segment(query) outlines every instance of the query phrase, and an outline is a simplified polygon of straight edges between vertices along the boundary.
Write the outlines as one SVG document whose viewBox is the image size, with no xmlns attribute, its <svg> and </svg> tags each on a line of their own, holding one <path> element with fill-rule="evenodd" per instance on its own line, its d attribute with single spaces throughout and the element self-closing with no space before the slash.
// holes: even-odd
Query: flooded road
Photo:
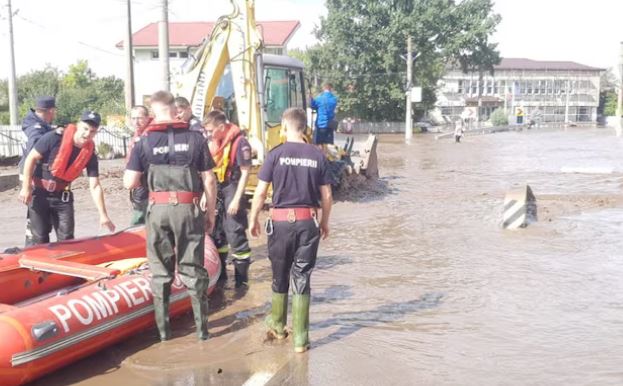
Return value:
<svg viewBox="0 0 623 386">
<path fill-rule="evenodd" d="M 311 333 L 312 349 L 305 355 L 294 355 L 290 338 L 284 343 L 264 342 L 262 320 L 269 308 L 270 278 L 263 238 L 256 241 L 251 288 L 247 293 L 236 293 L 231 284 L 213 298 L 210 328 L 215 337 L 204 343 L 195 342 L 191 317 L 173 322 L 175 340 L 160 345 L 151 330 L 38 381 L 37 385 L 73 384 L 88 385 L 238 385 L 242 384 L 349 385 L 552 385 L 623 384 L 623 280 L 622 239 L 623 199 L 621 195 L 623 140 L 607 129 L 572 129 L 565 131 L 529 131 L 466 137 L 460 145 L 447 140 L 435 141 L 432 135 L 415 136 L 411 145 L 404 145 L 402 136 L 384 136 L 379 145 L 380 172 L 385 192 L 361 200 L 336 203 L 333 214 L 331 238 L 322 243 L 316 271 L 312 277 Z M 505 191 L 529 183 L 537 198 L 539 221 L 520 231 L 505 231 L 500 226 Z"/>
</svg>

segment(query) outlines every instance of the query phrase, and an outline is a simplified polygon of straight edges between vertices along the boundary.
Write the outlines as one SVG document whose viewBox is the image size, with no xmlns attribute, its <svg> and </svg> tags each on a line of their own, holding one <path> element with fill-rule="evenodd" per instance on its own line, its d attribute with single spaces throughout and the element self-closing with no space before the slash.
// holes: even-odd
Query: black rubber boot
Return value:
<svg viewBox="0 0 623 386">
<path fill-rule="evenodd" d="M 227 273 L 227 262 L 228 252 L 219 252 L 219 257 L 221 264 L 221 268 L 219 277 L 218 281 L 221 282 L 227 281 L 228 278 Z"/>
<path fill-rule="evenodd" d="M 164 294 L 163 299 L 154 298 L 154 311 L 155 319 L 159 334 L 160 340 L 163 341 L 169 340 L 171 337 L 171 333 L 169 317 L 169 298 L 168 294 Z"/>
<path fill-rule="evenodd" d="M 250 259 L 233 259 L 233 262 L 235 270 L 235 288 L 239 288 L 243 286 L 248 286 L 248 272 L 250 264 Z"/>
<path fill-rule="evenodd" d="M 206 295 L 203 292 L 201 296 L 192 294 L 190 295 L 193 313 L 196 326 L 196 330 L 198 339 L 202 340 L 206 340 L 209 338 L 208 327 L 208 300 Z"/>
</svg>

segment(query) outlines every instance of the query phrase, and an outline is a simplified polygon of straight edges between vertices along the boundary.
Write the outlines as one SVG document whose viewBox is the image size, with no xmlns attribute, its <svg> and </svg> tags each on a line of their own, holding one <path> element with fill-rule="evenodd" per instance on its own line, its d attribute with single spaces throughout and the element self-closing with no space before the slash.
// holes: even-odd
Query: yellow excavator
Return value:
<svg viewBox="0 0 623 386">
<path fill-rule="evenodd" d="M 197 117 L 203 117 L 213 109 L 223 110 L 231 121 L 237 124 L 245 134 L 253 149 L 253 165 L 246 193 L 252 194 L 257 182 L 257 172 L 268 151 L 285 140 L 280 135 L 281 114 L 289 107 L 298 107 L 307 110 L 304 69 L 302 62 L 288 56 L 262 54 L 263 42 L 256 24 L 253 0 L 229 0 L 233 6 L 233 13 L 218 18 L 211 34 L 184 64 L 181 73 L 173 83 L 173 92 L 188 99 L 191 103 L 193 114 Z M 370 136 L 360 153 L 360 158 L 351 157 L 353 142 L 351 137 L 343 147 L 329 149 L 329 157 L 338 187 L 348 175 L 366 176 L 372 178 L 378 177 L 376 157 L 376 136 Z M 311 139 L 311 128 L 307 134 Z"/>
</svg>

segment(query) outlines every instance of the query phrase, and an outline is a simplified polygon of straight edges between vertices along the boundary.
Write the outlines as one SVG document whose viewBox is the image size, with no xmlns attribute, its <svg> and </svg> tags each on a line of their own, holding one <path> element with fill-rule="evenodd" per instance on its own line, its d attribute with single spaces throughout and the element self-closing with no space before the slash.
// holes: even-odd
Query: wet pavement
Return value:
<svg viewBox="0 0 623 386">
<path fill-rule="evenodd" d="M 173 322 L 174 340 L 157 344 L 154 331 L 148 331 L 38 381 L 35 385 L 203 385 L 280 384 L 305 385 L 534 385 L 617 385 L 623 383 L 623 370 L 619 367 L 623 356 L 623 285 L 622 238 L 623 210 L 621 153 L 623 140 L 607 129 L 571 129 L 555 131 L 537 130 L 468 137 L 459 144 L 425 135 L 414 137 L 412 145 L 404 145 L 402 136 L 383 136 L 378 147 L 381 179 L 370 195 L 357 191 L 356 199 L 336 203 L 332 218 L 330 239 L 321 244 L 317 267 L 312 277 L 311 350 L 305 354 L 293 354 L 291 339 L 281 342 L 266 341 L 262 321 L 270 306 L 270 276 L 263 237 L 255 242 L 251 289 L 245 293 L 235 291 L 231 282 L 211 298 L 210 326 L 213 338 L 206 342 L 196 342 L 190 315 Z M 507 231 L 500 228 L 505 191 L 528 183 L 537 197 L 539 221 L 520 231 Z M 20 244 L 23 209 L 14 204 L 8 191 L 1 194 L 3 211 L 18 227 L 0 238 L 2 245 Z M 113 220 L 127 222 L 126 194 L 107 181 L 107 192 L 114 203 Z M 77 221 L 84 236 L 97 230 L 85 215 Z M 91 209 L 90 200 L 78 205 Z"/>
</svg>

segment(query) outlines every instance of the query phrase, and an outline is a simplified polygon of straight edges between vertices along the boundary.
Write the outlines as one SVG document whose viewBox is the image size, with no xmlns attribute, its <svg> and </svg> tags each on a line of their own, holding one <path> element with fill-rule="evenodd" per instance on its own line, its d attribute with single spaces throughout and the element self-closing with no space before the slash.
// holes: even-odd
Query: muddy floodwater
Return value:
<svg viewBox="0 0 623 386">
<path fill-rule="evenodd" d="M 174 339 L 161 345 L 152 329 L 37 381 L 35 385 L 264 385 L 623 385 L 623 195 L 623 140 L 607 129 L 531 130 L 529 131 L 465 137 L 461 144 L 427 135 L 415 136 L 411 145 L 404 145 L 402 136 L 383 136 L 378 147 L 381 179 L 371 195 L 361 191 L 334 206 L 330 239 L 322 242 L 316 270 L 312 277 L 311 350 L 303 355 L 293 353 L 290 338 L 284 343 L 266 342 L 262 321 L 269 309 L 270 279 L 264 237 L 255 241 L 251 288 L 246 293 L 235 291 L 231 282 L 211 298 L 210 330 L 214 337 L 203 343 L 196 342 L 190 315 L 173 321 Z M 504 230 L 500 227 L 505 191 L 529 184 L 536 195 L 539 221 L 520 231 Z M 20 244 L 24 210 L 12 201 L 16 192 L 3 192 L 2 208 L 16 226 L 0 239 L 5 246 Z M 107 193 L 114 204 L 113 220 L 121 224 L 128 222 L 126 193 L 106 181 Z M 78 235 L 96 232 L 88 192 L 84 192 Z"/>
</svg>

